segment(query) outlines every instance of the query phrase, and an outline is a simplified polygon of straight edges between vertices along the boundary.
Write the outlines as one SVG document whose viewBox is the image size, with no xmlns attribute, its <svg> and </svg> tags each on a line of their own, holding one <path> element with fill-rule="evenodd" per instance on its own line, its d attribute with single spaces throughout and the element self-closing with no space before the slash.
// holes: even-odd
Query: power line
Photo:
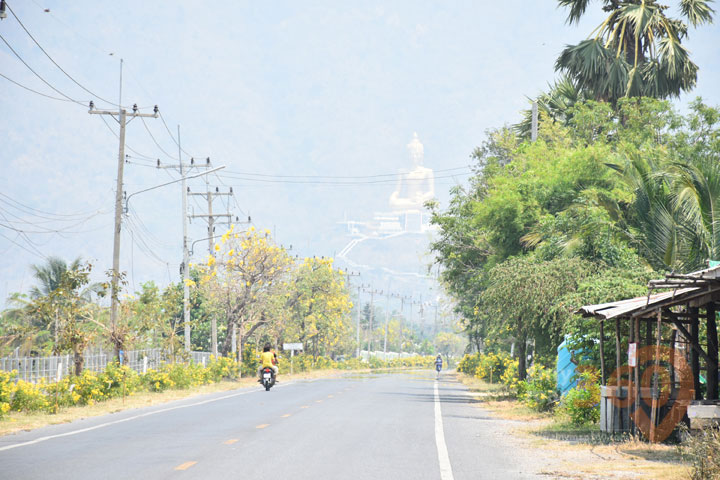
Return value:
<svg viewBox="0 0 720 480">
<path fill-rule="evenodd" d="M 137 239 L 140 243 L 135 242 L 138 247 L 146 256 L 162 265 L 168 265 L 169 263 L 156 254 L 152 248 L 148 244 L 142 233 L 131 217 L 126 217 L 128 229 L 134 234 L 130 236 L 133 242 Z"/>
<path fill-rule="evenodd" d="M 1 236 L 13 244 L 24 250 L 29 253 L 43 259 L 47 258 L 44 254 L 35 252 L 30 250 L 23 245 L 19 243 L 15 240 L 11 239 L 3 234 L 4 233 L 0 232 L 0 236 Z M 20 235 L 22 234 L 17 234 Z M 17 235 L 16 238 L 17 240 Z"/>
<path fill-rule="evenodd" d="M 66 102 L 72 101 L 67 99 L 52 96 L 38 91 L 24 85 L 12 79 L 1 73 L 0 72 L 0 77 L 1 77 L 14 84 L 24 89 L 41 96 L 54 100 Z"/>
<path fill-rule="evenodd" d="M 370 180 L 366 181 L 332 181 L 310 180 L 289 180 L 279 179 L 257 178 L 236 175 L 227 173 L 223 173 L 222 177 L 233 179 L 242 180 L 250 182 L 265 183 L 298 184 L 337 186 L 374 185 L 373 184 L 379 185 L 396 183 L 397 179 Z M 462 175 L 470 175 L 474 172 L 469 171 L 454 174 L 434 177 L 434 179 L 453 178 Z M 414 184 L 420 184 L 426 182 L 426 179 L 412 179 L 404 178 L 403 182 Z"/>
<path fill-rule="evenodd" d="M 133 219 L 139 226 L 149 238 L 154 243 L 163 247 L 164 248 L 172 249 L 174 246 L 163 242 L 153 235 L 152 233 L 143 222 L 135 208 L 129 205 L 129 211 L 134 215 Z"/>
<path fill-rule="evenodd" d="M 16 57 L 37 77 L 44 83 L 53 90 L 68 100 L 82 106 L 86 106 L 87 102 L 83 103 L 70 97 L 59 90 L 47 81 L 30 66 L 13 48 L 0 33 L 0 38 Z"/>
<path fill-rule="evenodd" d="M 182 148 L 165 121 L 162 112 L 159 112 L 159 115 L 162 122 L 167 132 L 175 144 L 182 152 L 191 157 L 195 157 L 196 156 L 190 154 Z M 199 155 L 198 158 L 200 158 Z"/>
<path fill-rule="evenodd" d="M 8 200 L 1 200 L 0 198 L 0 202 L 6 203 L 12 207 L 17 209 L 23 211 L 23 209 L 31 211 L 26 213 L 37 216 L 41 218 L 50 218 L 46 217 L 32 213 L 32 212 L 36 212 L 40 214 L 51 216 L 68 218 L 71 217 L 78 217 L 83 216 L 94 215 L 98 213 L 97 211 L 93 212 L 85 212 L 69 214 L 62 214 L 50 212 L 43 211 L 22 203 L 5 194 L 0 191 L 0 195 Z"/>
<path fill-rule="evenodd" d="M 404 173 L 400 172 L 396 173 L 380 174 L 367 175 L 347 176 L 308 175 L 291 175 L 269 174 L 265 174 L 246 172 L 239 172 L 229 171 L 225 170 L 224 174 L 228 174 L 248 176 L 253 176 L 279 179 L 284 178 L 315 179 L 336 179 L 340 180 L 347 179 L 368 179 L 384 177 L 401 177 L 408 174 L 407 172 Z M 457 167 L 435 170 L 434 173 L 440 173 L 461 170 L 465 170 L 472 167 L 467 165 Z"/>
<path fill-rule="evenodd" d="M 144 127 L 147 132 L 152 140 L 160 151 L 167 157 L 172 160 L 175 160 L 172 156 L 165 151 L 159 144 L 145 122 L 144 118 L 140 117 Z"/>
<path fill-rule="evenodd" d="M 40 44 L 25 26 L 10 6 L 6 3 L 8 9 L 19 24 L 26 33 L 33 41 L 36 45 L 54 65 L 74 83 L 88 93 L 101 100 L 111 105 L 119 107 L 119 105 L 101 97 L 88 89 L 76 80 L 55 61 Z"/>
<path fill-rule="evenodd" d="M 143 154 L 137 151 L 131 147 L 126 142 L 125 144 L 125 148 L 136 154 L 139 158 L 142 158 L 147 160 L 151 160 L 155 161 L 156 159 L 152 157 Z M 113 134 L 119 140 L 119 136 L 112 128 L 107 122 L 107 120 L 103 117 L 105 116 L 100 116 L 101 119 L 106 126 Z"/>
</svg>

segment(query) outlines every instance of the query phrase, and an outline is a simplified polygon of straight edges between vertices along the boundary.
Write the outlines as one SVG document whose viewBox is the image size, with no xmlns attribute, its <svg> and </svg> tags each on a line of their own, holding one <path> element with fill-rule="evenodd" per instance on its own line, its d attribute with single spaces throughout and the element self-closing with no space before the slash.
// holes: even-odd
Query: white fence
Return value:
<svg viewBox="0 0 720 480">
<path fill-rule="evenodd" d="M 370 357 L 374 357 L 383 360 L 393 360 L 399 358 L 408 358 L 414 356 L 418 354 L 414 354 L 403 352 L 400 353 L 396 352 L 391 352 L 375 351 L 369 352 L 365 350 L 361 350 L 360 356 L 364 361 L 368 361 Z"/>
<path fill-rule="evenodd" d="M 74 356 L 70 354 L 56 356 L 42 357 L 25 357 L 13 356 L 0 358 L 0 370 L 8 371 L 17 370 L 19 379 L 30 382 L 37 383 L 43 379 L 47 381 L 55 381 L 58 375 L 64 377 L 74 373 Z M 170 355 L 160 349 L 149 349 L 147 350 L 136 350 L 123 352 L 123 363 L 139 373 L 145 373 L 148 369 L 152 369 L 170 361 Z M 84 369 L 99 372 L 104 371 L 108 363 L 113 357 L 113 353 L 89 349 L 84 353 Z M 190 361 L 205 365 L 211 355 L 209 352 L 190 352 Z"/>
</svg>

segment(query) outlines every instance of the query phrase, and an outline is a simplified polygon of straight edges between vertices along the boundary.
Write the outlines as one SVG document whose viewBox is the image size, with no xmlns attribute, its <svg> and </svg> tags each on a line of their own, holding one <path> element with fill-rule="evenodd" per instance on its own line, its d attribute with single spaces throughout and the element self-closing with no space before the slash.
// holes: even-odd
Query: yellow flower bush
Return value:
<svg viewBox="0 0 720 480">
<path fill-rule="evenodd" d="M 13 381 L 17 374 L 16 369 L 10 372 L 0 371 L 0 418 L 2 418 L 6 413 L 10 411 L 12 398 L 15 392 L 15 385 Z"/>
</svg>

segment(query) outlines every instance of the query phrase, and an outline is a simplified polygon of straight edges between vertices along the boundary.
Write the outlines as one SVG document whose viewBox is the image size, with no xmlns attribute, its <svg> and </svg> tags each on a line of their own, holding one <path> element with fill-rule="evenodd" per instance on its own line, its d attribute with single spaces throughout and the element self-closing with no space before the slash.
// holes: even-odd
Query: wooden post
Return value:
<svg viewBox="0 0 720 480">
<path fill-rule="evenodd" d="M 653 382 L 651 412 L 650 435 L 650 442 L 656 442 L 656 427 L 658 403 L 659 391 L 659 376 L 658 371 L 660 360 L 661 327 L 661 310 L 658 310 L 657 314 L 656 335 L 656 346 L 654 364 L 655 368 L 655 372 L 653 376 Z M 651 325 L 649 321 L 647 325 Z"/>
<path fill-rule="evenodd" d="M 605 368 L 604 347 L 604 320 L 601 320 L 600 325 L 600 342 L 599 346 L 600 350 L 601 379 L 601 385 L 606 386 L 606 372 Z"/>
<path fill-rule="evenodd" d="M 691 338 L 689 339 L 693 346 L 690 352 L 691 358 L 691 364 L 695 393 L 695 400 L 701 400 L 702 398 L 700 379 L 699 380 L 700 372 L 700 368 L 699 355 L 696 349 L 699 347 L 699 317 L 698 319 L 699 309 L 696 307 L 687 308 L 691 318 Z"/>
<path fill-rule="evenodd" d="M 707 320 L 707 342 L 708 340 L 707 352 L 710 360 L 707 366 L 707 394 L 706 398 L 709 400 L 718 400 L 718 340 L 715 303 L 711 302 L 706 306 Z"/>
<path fill-rule="evenodd" d="M 670 347 L 670 358 L 669 362 L 672 367 L 670 370 L 671 394 L 674 393 L 676 387 L 677 381 L 677 374 L 675 366 L 675 361 L 677 338 L 677 330 L 671 323 L 671 327 L 673 327 L 671 334 Z"/>
<path fill-rule="evenodd" d="M 628 375 L 628 385 L 626 394 L 627 400 L 627 407 L 629 422 L 627 430 L 633 433 L 634 426 L 634 422 L 631 414 L 634 391 L 631 386 L 634 381 L 634 368 L 629 366 Z M 630 317 L 628 329 L 628 344 L 635 342 L 635 319 Z"/>
<path fill-rule="evenodd" d="M 620 399 L 622 395 L 621 378 L 620 372 L 621 362 L 621 342 L 620 319 L 616 317 L 615 322 L 615 334 L 616 356 L 616 378 L 617 394 Z M 618 412 L 619 424 L 619 430 L 624 432 L 624 420 L 623 416 L 622 407 L 620 407 Z"/>
<path fill-rule="evenodd" d="M 639 355 L 637 355 L 641 349 L 640 334 L 640 318 L 635 318 L 634 329 L 635 330 L 634 335 L 637 346 L 636 352 L 636 365 L 634 368 L 634 383 L 635 388 L 634 409 L 636 419 L 640 410 L 640 396 L 641 392 L 640 383 L 640 372 Z M 636 436 L 639 432 L 637 421 L 634 422 L 634 432 Z"/>
</svg>

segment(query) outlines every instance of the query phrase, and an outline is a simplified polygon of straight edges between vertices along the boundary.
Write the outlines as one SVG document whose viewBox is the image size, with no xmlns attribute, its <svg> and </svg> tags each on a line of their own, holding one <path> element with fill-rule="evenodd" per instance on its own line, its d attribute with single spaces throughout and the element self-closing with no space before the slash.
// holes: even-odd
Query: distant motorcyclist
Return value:
<svg viewBox="0 0 720 480">
<path fill-rule="evenodd" d="M 442 369 L 443 362 L 441 354 L 438 354 L 435 360 L 435 367 L 438 375 L 439 377 L 440 372 Z"/>
<path fill-rule="evenodd" d="M 277 364 L 278 362 L 276 353 L 271 350 L 270 344 L 265 344 L 263 351 L 260 356 L 261 364 L 258 370 L 258 382 L 262 383 L 262 370 L 267 367 L 272 368 L 276 383 L 279 370 Z"/>
</svg>

